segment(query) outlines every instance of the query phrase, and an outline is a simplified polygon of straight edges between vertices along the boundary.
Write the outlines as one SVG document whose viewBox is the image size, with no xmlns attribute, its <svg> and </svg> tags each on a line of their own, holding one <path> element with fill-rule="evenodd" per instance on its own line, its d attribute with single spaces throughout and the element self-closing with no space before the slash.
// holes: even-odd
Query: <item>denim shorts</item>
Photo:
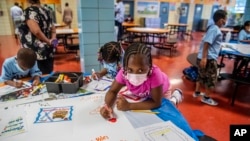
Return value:
<svg viewBox="0 0 250 141">
<path fill-rule="evenodd" d="M 205 68 L 201 68 L 200 65 L 200 63 L 201 59 L 197 59 L 198 72 L 198 76 L 197 81 L 204 85 L 205 86 L 209 88 L 215 87 L 215 85 L 217 81 L 217 60 L 213 59 L 209 59 L 208 58 L 207 63 Z"/>
</svg>

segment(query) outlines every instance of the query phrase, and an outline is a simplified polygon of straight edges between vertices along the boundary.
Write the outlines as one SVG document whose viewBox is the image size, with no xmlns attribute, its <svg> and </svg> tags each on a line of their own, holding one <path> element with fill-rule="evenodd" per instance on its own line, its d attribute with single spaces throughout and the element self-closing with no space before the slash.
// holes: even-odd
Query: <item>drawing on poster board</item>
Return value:
<svg viewBox="0 0 250 141">
<path fill-rule="evenodd" d="M 137 128 L 137 130 L 141 136 L 143 141 L 193 141 L 195 140 L 191 137 L 181 129 L 175 125 L 170 121 L 168 121 L 166 122 L 153 124 L 148 126 Z"/>
<path fill-rule="evenodd" d="M 71 121 L 72 119 L 73 106 L 67 106 L 63 107 L 56 107 L 44 108 L 40 108 L 40 110 L 37 115 L 36 119 L 34 123 L 45 123 L 56 122 L 67 121 Z"/>
<path fill-rule="evenodd" d="M 21 116 L 17 116 L 17 117 L 6 120 L 1 120 L 0 123 L 0 140 L 1 138 L 2 137 L 12 136 L 14 135 L 26 132 L 27 130 L 27 126 L 26 121 L 24 116 L 20 115 Z"/>
</svg>

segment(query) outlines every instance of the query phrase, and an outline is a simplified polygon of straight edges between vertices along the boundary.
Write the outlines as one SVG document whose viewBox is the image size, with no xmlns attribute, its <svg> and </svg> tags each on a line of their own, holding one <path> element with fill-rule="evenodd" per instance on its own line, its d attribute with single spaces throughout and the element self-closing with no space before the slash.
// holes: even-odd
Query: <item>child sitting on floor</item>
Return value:
<svg viewBox="0 0 250 141">
<path fill-rule="evenodd" d="M 119 42 L 116 42 L 112 41 L 105 44 L 99 50 L 98 55 L 98 59 L 103 65 L 103 69 L 98 72 L 94 72 L 92 75 L 92 78 L 97 79 L 102 77 L 106 75 L 109 78 L 115 78 L 119 69 L 120 69 L 120 64 L 122 59 L 123 50 Z"/>
<path fill-rule="evenodd" d="M 19 79 L 32 76 L 33 84 L 35 86 L 39 84 L 40 82 L 40 78 L 41 74 L 42 74 L 37 65 L 36 61 L 37 57 L 35 52 L 32 50 L 28 48 L 20 48 L 16 56 L 8 58 L 4 61 L 2 68 L 2 72 L 0 78 L 0 82 L 3 82 L 8 85 L 18 88 L 22 87 L 23 83 L 22 81 L 18 80 Z"/>
<path fill-rule="evenodd" d="M 100 110 L 100 114 L 105 118 L 111 118 L 113 112 L 112 108 L 116 102 L 117 109 L 122 111 L 133 110 L 147 110 L 156 108 L 161 106 L 162 97 L 167 98 L 175 104 L 177 104 L 182 101 L 183 97 L 182 96 L 182 91 L 178 89 L 174 90 L 173 94 L 168 93 L 169 88 L 170 84 L 169 80 L 166 74 L 161 71 L 158 67 L 152 64 L 151 52 L 150 48 L 146 47 L 146 45 L 141 43 L 133 43 L 126 49 L 123 62 L 123 68 L 121 68 L 116 77 L 110 88 L 106 94 L 105 99 L 105 104 Z M 140 98 L 135 101 L 130 101 L 132 100 L 119 93 L 123 86 L 126 86 L 131 93 L 130 97 L 135 97 Z"/>
</svg>

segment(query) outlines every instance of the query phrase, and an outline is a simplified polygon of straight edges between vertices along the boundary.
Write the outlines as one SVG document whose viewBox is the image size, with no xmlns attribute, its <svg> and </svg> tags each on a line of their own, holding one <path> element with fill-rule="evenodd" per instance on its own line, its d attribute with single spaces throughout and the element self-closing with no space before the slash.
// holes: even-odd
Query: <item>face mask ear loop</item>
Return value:
<svg viewBox="0 0 250 141">
<path fill-rule="evenodd" d="M 152 68 L 151 66 L 149 73 L 148 71 L 148 75 L 146 76 L 150 76 L 152 73 Z"/>
</svg>

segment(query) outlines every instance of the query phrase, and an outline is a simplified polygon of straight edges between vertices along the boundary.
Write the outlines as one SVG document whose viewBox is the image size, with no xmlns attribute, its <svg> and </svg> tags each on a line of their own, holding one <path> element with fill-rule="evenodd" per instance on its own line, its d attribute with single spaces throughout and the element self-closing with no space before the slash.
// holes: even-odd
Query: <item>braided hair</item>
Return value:
<svg viewBox="0 0 250 141">
<path fill-rule="evenodd" d="M 128 61 L 130 56 L 134 54 L 142 54 L 146 57 L 144 58 L 148 60 L 147 61 L 149 64 L 150 69 L 152 66 L 152 60 L 151 53 L 151 49 L 144 44 L 142 43 L 131 43 L 133 44 L 129 45 L 125 52 L 124 57 L 123 63 L 123 67 L 126 71 L 126 69 L 128 65 Z"/>
<path fill-rule="evenodd" d="M 119 42 L 112 41 L 110 42 L 109 42 L 103 45 L 99 50 L 99 54 L 101 58 L 102 59 L 98 61 L 100 61 L 104 60 L 106 62 L 110 63 L 117 62 L 117 65 L 121 59 L 121 55 L 122 51 L 121 46 Z"/>
</svg>

